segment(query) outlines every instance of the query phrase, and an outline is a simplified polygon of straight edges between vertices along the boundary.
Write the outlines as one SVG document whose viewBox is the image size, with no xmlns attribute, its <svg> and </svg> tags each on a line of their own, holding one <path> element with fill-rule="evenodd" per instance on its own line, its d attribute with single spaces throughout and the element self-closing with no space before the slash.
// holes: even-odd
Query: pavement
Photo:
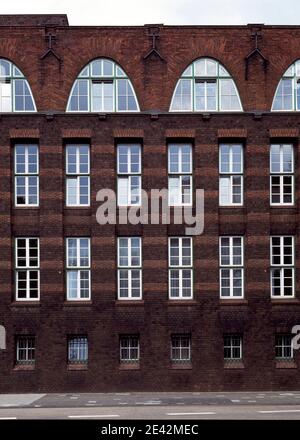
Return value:
<svg viewBox="0 0 300 440">
<path fill-rule="evenodd" d="M 189 393 L 101 393 L 13 394 L 0 394 L 0 420 L 33 419 L 105 419 L 114 420 L 162 419 L 166 420 L 189 419 L 277 419 L 291 419 L 300 420 L 300 391 L 298 392 L 256 392 L 216 393 L 193 392 Z"/>
</svg>

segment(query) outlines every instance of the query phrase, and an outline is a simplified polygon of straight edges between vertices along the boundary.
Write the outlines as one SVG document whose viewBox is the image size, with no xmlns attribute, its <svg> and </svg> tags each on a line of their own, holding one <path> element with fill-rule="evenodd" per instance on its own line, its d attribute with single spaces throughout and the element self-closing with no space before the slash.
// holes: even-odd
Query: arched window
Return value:
<svg viewBox="0 0 300 440">
<path fill-rule="evenodd" d="M 278 84 L 272 106 L 272 111 L 300 111 L 300 60 L 295 61 L 286 71 Z"/>
<path fill-rule="evenodd" d="M 178 81 L 171 101 L 170 111 L 196 111 L 203 112 L 226 111 L 242 111 L 241 103 L 237 89 L 233 80 L 227 70 L 218 62 L 213 59 L 207 58 L 200 58 L 187 67 Z"/>
<path fill-rule="evenodd" d="M 102 58 L 91 62 L 83 68 L 73 85 L 70 95 L 67 107 L 67 112 L 134 112 L 139 111 L 137 99 L 132 85 L 128 77 L 118 64 L 108 59 Z"/>
<path fill-rule="evenodd" d="M 7 60 L 0 58 L 0 112 L 34 112 L 36 109 L 34 101 L 29 84 L 22 73 L 14 64 Z"/>
</svg>

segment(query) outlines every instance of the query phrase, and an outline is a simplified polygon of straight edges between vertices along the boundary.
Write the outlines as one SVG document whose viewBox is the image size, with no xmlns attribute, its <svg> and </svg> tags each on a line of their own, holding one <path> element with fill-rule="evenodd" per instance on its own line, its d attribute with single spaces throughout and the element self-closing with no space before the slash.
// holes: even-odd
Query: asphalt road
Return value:
<svg viewBox="0 0 300 440">
<path fill-rule="evenodd" d="M 54 394 L 0 394 L 0 420 L 33 419 L 100 419 L 118 420 L 131 419 L 165 419 L 169 420 L 184 419 L 277 419 L 293 419 L 300 420 L 300 392 L 250 392 L 245 393 L 140 393 Z"/>
</svg>

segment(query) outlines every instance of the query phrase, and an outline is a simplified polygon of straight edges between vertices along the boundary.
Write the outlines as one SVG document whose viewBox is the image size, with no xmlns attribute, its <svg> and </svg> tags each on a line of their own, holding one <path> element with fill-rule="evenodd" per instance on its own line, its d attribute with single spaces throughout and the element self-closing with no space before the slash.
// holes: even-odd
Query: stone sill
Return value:
<svg viewBox="0 0 300 440">
<path fill-rule="evenodd" d="M 180 300 L 174 299 L 170 299 L 167 301 L 167 305 L 170 306 L 186 306 L 197 305 L 197 301 L 193 299 L 188 299 Z"/>
<path fill-rule="evenodd" d="M 174 370 L 191 370 L 192 368 L 192 364 L 190 362 L 184 363 L 178 363 L 180 362 L 176 363 L 175 362 L 171 364 L 171 369 Z"/>
<path fill-rule="evenodd" d="M 276 363 L 276 369 L 297 369 L 297 365 L 294 360 L 277 360 Z"/>
<path fill-rule="evenodd" d="M 16 364 L 13 369 L 15 371 L 34 371 L 35 369 L 35 364 Z"/>
<path fill-rule="evenodd" d="M 123 299 L 125 300 L 117 300 L 115 301 L 115 305 L 120 306 L 142 306 L 146 303 L 145 302 L 144 300 L 129 300 Z"/>
<path fill-rule="evenodd" d="M 91 300 L 83 301 L 85 300 L 79 301 L 74 301 L 70 300 L 68 301 L 64 301 L 63 305 L 64 307 L 81 306 L 88 306 L 92 305 L 92 301 Z"/>
<path fill-rule="evenodd" d="M 140 369 L 140 365 L 138 361 L 137 363 L 120 363 L 119 368 L 119 370 L 138 370 Z"/>
<path fill-rule="evenodd" d="M 220 305 L 248 305 L 248 301 L 247 299 L 239 298 L 235 299 L 229 298 L 231 299 L 220 299 L 219 302 Z"/>
<path fill-rule="evenodd" d="M 285 304 L 283 305 L 292 304 L 300 304 L 300 302 L 298 298 L 285 298 L 279 299 L 275 298 L 271 298 L 271 304 L 274 305 L 280 305 Z"/>
<path fill-rule="evenodd" d="M 243 361 L 224 361 L 224 369 L 245 369 Z"/>
<path fill-rule="evenodd" d="M 67 366 L 67 370 L 70 371 L 84 371 L 88 370 L 88 368 L 87 364 L 83 364 L 77 363 L 79 364 L 68 364 Z"/>
<path fill-rule="evenodd" d="M 15 301 L 11 303 L 10 307 L 40 307 L 41 305 L 40 299 L 35 301 Z"/>
</svg>

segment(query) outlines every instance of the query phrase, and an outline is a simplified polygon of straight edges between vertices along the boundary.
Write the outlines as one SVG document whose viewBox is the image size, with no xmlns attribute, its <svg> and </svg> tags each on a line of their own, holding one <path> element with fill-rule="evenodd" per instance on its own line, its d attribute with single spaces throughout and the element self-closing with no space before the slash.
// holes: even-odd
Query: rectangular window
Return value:
<svg viewBox="0 0 300 440">
<path fill-rule="evenodd" d="M 169 206 L 192 206 L 192 144 L 169 144 L 168 149 L 168 166 L 169 202 Z"/>
<path fill-rule="evenodd" d="M 225 236 L 220 238 L 220 298 L 243 298 L 243 284 L 244 282 L 243 278 L 244 274 L 243 261 L 243 237 Z"/>
<path fill-rule="evenodd" d="M 142 268 L 141 245 L 141 237 L 120 237 L 118 240 L 118 299 L 122 299 L 133 300 L 142 298 Z"/>
<path fill-rule="evenodd" d="M 34 364 L 35 362 L 35 337 L 33 336 L 18 336 L 16 339 L 16 364 Z"/>
<path fill-rule="evenodd" d="M 170 237 L 169 240 L 169 299 L 193 299 L 193 272 L 192 237 Z"/>
<path fill-rule="evenodd" d="M 190 335 L 172 335 L 171 338 L 171 361 L 174 363 L 187 363 L 191 362 L 191 340 Z"/>
<path fill-rule="evenodd" d="M 276 335 L 275 350 L 275 356 L 277 360 L 288 360 L 293 359 L 292 336 L 290 335 Z"/>
<path fill-rule="evenodd" d="M 12 110 L 12 95 L 11 97 L 12 85 L 9 79 L 8 81 L 10 82 L 0 82 L 0 112 L 2 113 L 7 112 L 11 112 Z"/>
<path fill-rule="evenodd" d="M 110 112 L 114 111 L 114 85 L 112 80 L 92 80 L 92 88 L 91 86 L 92 94 L 92 112 Z"/>
<path fill-rule="evenodd" d="M 39 238 L 16 238 L 15 245 L 15 260 L 16 282 L 16 300 L 20 301 L 33 300 L 39 300 Z"/>
<path fill-rule="evenodd" d="M 88 360 L 88 340 L 86 336 L 72 336 L 68 338 L 68 363 L 71 364 L 87 364 Z"/>
<path fill-rule="evenodd" d="M 138 363 L 140 359 L 140 355 L 139 336 L 138 336 L 132 335 L 134 336 L 121 336 L 120 339 L 120 362 L 123 363 Z"/>
<path fill-rule="evenodd" d="M 90 154 L 88 145 L 66 145 L 66 206 L 90 206 Z"/>
<path fill-rule="evenodd" d="M 208 80 L 200 79 L 195 79 L 195 111 L 217 111 L 217 83 L 216 79 L 206 79 Z"/>
<path fill-rule="evenodd" d="M 271 205 L 292 205 L 294 202 L 294 168 L 293 145 L 289 144 L 272 144 L 270 151 L 270 169 Z"/>
<path fill-rule="evenodd" d="M 91 296 L 90 267 L 90 238 L 68 238 L 67 241 L 67 300 L 89 300 Z"/>
<path fill-rule="evenodd" d="M 17 144 L 15 147 L 15 206 L 38 206 L 39 202 L 39 168 L 38 145 L 27 145 Z"/>
<path fill-rule="evenodd" d="M 294 297 L 294 236 L 272 236 L 271 241 L 271 297 L 281 298 L 282 297 Z"/>
<path fill-rule="evenodd" d="M 238 335 L 225 335 L 224 338 L 224 360 L 241 360 L 242 358 L 242 337 Z"/>
<path fill-rule="evenodd" d="M 119 144 L 117 147 L 117 168 L 118 180 L 117 184 L 118 190 L 118 206 L 122 206 L 141 205 L 141 144 Z"/>
<path fill-rule="evenodd" d="M 219 150 L 219 188 L 220 206 L 237 205 L 243 205 L 243 148 L 241 144 L 221 144 Z"/>
</svg>

